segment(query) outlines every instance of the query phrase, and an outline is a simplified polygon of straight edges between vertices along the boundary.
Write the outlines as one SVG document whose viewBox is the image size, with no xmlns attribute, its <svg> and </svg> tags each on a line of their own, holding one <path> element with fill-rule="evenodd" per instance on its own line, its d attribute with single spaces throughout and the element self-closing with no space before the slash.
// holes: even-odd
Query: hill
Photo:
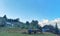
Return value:
<svg viewBox="0 0 60 36">
<path fill-rule="evenodd" d="M 0 31 L 0 36 L 56 36 L 56 34 L 48 33 L 44 33 L 40 34 L 42 33 L 36 34 L 25 34 L 21 33 L 21 30 L 23 29 L 17 28 L 1 28 Z"/>
</svg>

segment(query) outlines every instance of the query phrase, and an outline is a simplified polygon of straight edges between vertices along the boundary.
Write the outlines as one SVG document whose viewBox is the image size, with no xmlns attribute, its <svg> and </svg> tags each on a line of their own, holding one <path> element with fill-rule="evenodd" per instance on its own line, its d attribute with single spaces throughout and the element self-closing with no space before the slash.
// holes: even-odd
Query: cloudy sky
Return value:
<svg viewBox="0 0 60 36">
<path fill-rule="evenodd" d="M 8 18 L 14 18 L 12 19 L 19 18 L 21 19 L 19 20 L 25 22 L 25 21 L 38 20 L 40 22 L 38 23 L 42 25 L 42 26 L 46 24 L 55 24 L 55 22 L 58 22 L 58 26 L 60 23 L 59 24 L 60 20 L 60 0 L 0 0 L 0 16 L 2 16 L 6 14 Z"/>
<path fill-rule="evenodd" d="M 59 28 L 60 28 L 60 18 L 57 18 L 53 20 L 44 19 L 38 23 L 43 27 L 45 25 L 51 25 L 55 26 L 57 23 Z"/>
</svg>

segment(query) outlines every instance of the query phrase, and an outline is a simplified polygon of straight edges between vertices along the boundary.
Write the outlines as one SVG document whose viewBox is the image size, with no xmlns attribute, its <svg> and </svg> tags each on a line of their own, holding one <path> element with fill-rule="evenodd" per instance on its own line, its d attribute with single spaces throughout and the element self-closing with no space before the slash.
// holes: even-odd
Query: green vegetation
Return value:
<svg viewBox="0 0 60 36">
<path fill-rule="evenodd" d="M 24 29 L 21 30 L 20 28 L 1 28 L 0 31 L 0 36 L 57 36 L 55 34 L 49 33 L 43 33 L 41 34 L 42 33 L 38 34 L 24 34 L 20 32 L 24 31 Z"/>
<path fill-rule="evenodd" d="M 27 23 L 24 23 L 20 21 L 19 22 L 19 18 L 15 19 L 8 19 L 6 16 L 6 15 L 2 17 L 0 17 L 0 36 L 56 36 L 57 33 L 58 35 L 59 33 L 60 35 L 59 30 L 57 26 L 57 22 L 55 27 L 51 25 L 48 25 L 44 27 L 40 27 L 42 26 L 38 24 L 38 20 L 32 20 L 31 22 L 27 21 L 25 22 Z M 54 34 L 52 33 L 56 33 Z M 48 29 L 50 30 L 47 30 Z M 44 34 L 44 32 L 45 32 L 45 33 Z M 46 33 L 47 32 L 49 33 Z"/>
<path fill-rule="evenodd" d="M 32 35 L 28 34 L 22 34 L 18 32 L 17 34 L 16 32 L 14 33 L 10 32 L 12 33 L 6 32 L 2 32 L 4 31 L 0 32 L 0 36 L 57 36 L 54 34 L 49 33 L 41 34 L 30 34 Z"/>
<path fill-rule="evenodd" d="M 27 34 L 15 33 L 17 32 L 13 33 L 4 32 L 0 32 L 0 36 L 57 36 L 55 35 L 50 33 L 40 34 L 33 34 L 29 35 L 31 34 Z"/>
</svg>

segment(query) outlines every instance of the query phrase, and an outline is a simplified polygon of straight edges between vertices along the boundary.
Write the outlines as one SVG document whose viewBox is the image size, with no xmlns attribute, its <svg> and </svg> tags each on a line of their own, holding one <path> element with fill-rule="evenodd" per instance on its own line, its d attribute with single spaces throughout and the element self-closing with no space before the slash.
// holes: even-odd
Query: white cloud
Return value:
<svg viewBox="0 0 60 36">
<path fill-rule="evenodd" d="M 49 25 L 50 24 L 54 26 L 55 26 L 56 22 L 57 23 L 59 28 L 60 28 L 60 18 L 55 18 L 57 19 L 51 20 L 45 19 L 39 22 L 39 24 L 43 27 L 45 25 Z"/>
<path fill-rule="evenodd" d="M 43 20 L 38 23 L 42 26 L 43 26 L 48 23 L 48 20 L 46 19 Z"/>
</svg>

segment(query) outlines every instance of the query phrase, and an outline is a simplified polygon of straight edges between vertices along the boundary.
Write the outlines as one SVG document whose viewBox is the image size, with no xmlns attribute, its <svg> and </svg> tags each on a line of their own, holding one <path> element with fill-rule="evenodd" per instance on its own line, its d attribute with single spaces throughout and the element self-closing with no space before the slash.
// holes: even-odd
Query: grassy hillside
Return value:
<svg viewBox="0 0 60 36">
<path fill-rule="evenodd" d="M 49 33 L 37 34 L 23 34 L 21 33 L 21 29 L 17 28 L 11 28 L 13 29 L 9 28 L 10 29 L 6 28 L 1 28 L 0 31 L 0 36 L 57 36 L 55 34 Z"/>
<path fill-rule="evenodd" d="M 39 34 L 33 34 L 29 35 L 31 34 L 26 34 L 16 33 L 12 33 L 4 32 L 0 32 L 0 36 L 57 36 L 54 34 L 49 33 Z"/>
</svg>

